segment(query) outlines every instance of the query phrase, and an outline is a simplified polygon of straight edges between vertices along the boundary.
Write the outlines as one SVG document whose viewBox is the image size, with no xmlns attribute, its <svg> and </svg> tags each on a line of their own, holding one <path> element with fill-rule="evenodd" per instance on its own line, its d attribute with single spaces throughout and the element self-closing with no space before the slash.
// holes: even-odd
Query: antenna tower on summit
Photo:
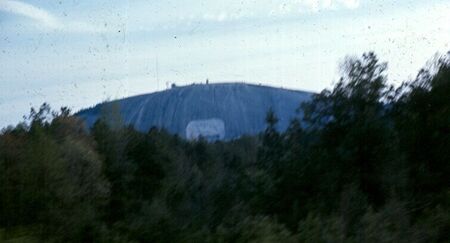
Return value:
<svg viewBox="0 0 450 243">
<path fill-rule="evenodd" d="M 159 89 L 159 67 L 158 60 L 158 56 L 156 56 L 155 66 L 156 72 L 157 89 L 158 91 Z"/>
</svg>

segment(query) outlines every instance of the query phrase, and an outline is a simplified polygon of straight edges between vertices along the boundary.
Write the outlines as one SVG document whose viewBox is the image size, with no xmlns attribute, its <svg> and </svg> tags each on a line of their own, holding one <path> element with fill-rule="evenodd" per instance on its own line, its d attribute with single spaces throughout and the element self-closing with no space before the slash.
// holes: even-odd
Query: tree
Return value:
<svg viewBox="0 0 450 243">
<path fill-rule="evenodd" d="M 277 163 L 281 157 L 282 143 L 281 136 L 277 129 L 278 118 L 272 109 L 269 109 L 266 116 L 266 122 L 267 126 L 262 136 L 262 145 L 258 153 L 258 163 L 263 167 L 261 168 L 267 169 L 273 171 L 276 175 L 277 171 Z"/>
<path fill-rule="evenodd" d="M 423 208 L 424 204 L 437 204 L 440 198 L 435 195 L 440 195 L 445 192 L 450 184 L 450 180 L 448 176 L 450 172 L 450 154 L 449 150 L 450 146 L 450 96 L 448 95 L 450 91 L 450 53 L 435 60 L 430 68 L 422 70 L 413 82 L 407 83 L 397 91 L 400 95 L 392 113 L 395 118 L 396 123 L 396 127 L 400 135 L 402 148 L 408 161 L 409 175 L 409 184 L 410 192 L 419 205 L 416 207 Z"/>
<path fill-rule="evenodd" d="M 396 134 L 386 114 L 387 100 L 389 102 L 393 88 L 387 85 L 385 72 L 387 67 L 387 63 L 380 63 L 375 54 L 371 53 L 364 53 L 361 58 L 347 58 L 342 66 L 343 76 L 331 91 L 326 90 L 314 96 L 311 102 L 303 104 L 304 120 L 309 128 L 309 133 L 316 133 L 319 137 L 314 147 L 321 167 L 328 168 L 324 172 L 327 177 L 324 187 L 332 187 L 334 196 L 342 189 L 344 185 L 356 182 L 368 196 L 370 201 L 379 205 L 393 186 L 389 178 L 382 178 L 382 172 L 401 163 L 397 151 L 397 139 Z"/>
<path fill-rule="evenodd" d="M 92 146 L 86 133 L 80 134 L 83 130 L 76 118 L 70 117 L 68 112 L 56 113 L 52 122 L 48 117 L 51 111 L 50 106 L 44 104 L 37 112 L 31 109 L 29 130 L 24 130 L 20 127 L 15 130 L 8 131 L 0 136 L 0 166 L 2 177 L 1 191 L 4 196 L 0 199 L 2 207 L 1 214 L 2 220 L 0 225 L 8 228 L 19 225 L 34 227 L 39 226 L 37 232 L 43 239 L 50 239 L 62 241 L 75 241 L 91 240 L 97 229 L 96 223 L 100 216 L 97 211 L 106 201 L 109 191 L 109 185 L 103 176 L 102 162 Z M 79 131 L 74 133 L 69 131 Z"/>
</svg>

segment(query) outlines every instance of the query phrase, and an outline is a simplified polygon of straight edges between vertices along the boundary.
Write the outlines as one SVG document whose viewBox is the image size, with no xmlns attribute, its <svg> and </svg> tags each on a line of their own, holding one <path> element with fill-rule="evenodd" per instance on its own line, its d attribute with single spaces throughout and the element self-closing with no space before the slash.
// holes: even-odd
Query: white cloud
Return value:
<svg viewBox="0 0 450 243">
<path fill-rule="evenodd" d="M 331 11 L 345 9 L 354 9 L 358 8 L 360 4 L 360 0 L 285 0 L 278 4 L 278 7 L 274 7 L 269 11 L 269 16 L 281 17 L 282 16 L 299 14 L 300 13 L 315 13 L 321 11 Z"/>
<path fill-rule="evenodd" d="M 359 7 L 361 0 L 280 0 L 276 1 L 270 0 L 245 1 L 225 0 L 221 1 L 199 0 L 176 0 L 172 1 L 138 1 L 130 6 L 125 14 L 129 23 L 129 32 L 138 31 L 152 31 L 156 29 L 162 29 L 164 25 L 169 29 L 174 29 L 185 26 L 199 26 L 208 22 L 213 26 L 216 24 L 225 24 L 231 22 L 237 22 L 241 21 L 247 23 L 253 21 L 269 20 L 272 18 L 278 22 L 284 19 L 292 19 L 306 14 L 344 10 L 352 10 Z M 125 7 L 118 7 L 116 11 L 120 11 Z"/>
<path fill-rule="evenodd" d="M 0 2 L 0 10 L 20 15 L 30 18 L 37 21 L 41 23 L 47 27 L 54 29 L 58 29 L 62 27 L 62 24 L 58 20 L 58 19 L 51 14 L 46 11 L 42 9 L 29 4 L 18 1 L 10 0 L 4 0 Z"/>
<path fill-rule="evenodd" d="M 359 0 L 298 0 L 296 1 L 292 0 L 289 4 L 296 6 L 299 11 L 302 12 L 306 11 L 315 12 L 322 10 L 326 10 L 347 9 L 355 9 L 359 7 Z"/>
<path fill-rule="evenodd" d="M 86 32 L 88 33 L 105 32 L 109 31 L 107 29 L 92 25 L 88 23 L 80 21 L 62 21 L 55 16 L 49 12 L 43 9 L 24 2 L 13 0 L 0 0 L 0 11 L 8 12 L 29 18 L 35 21 L 38 25 L 51 30 L 55 30 L 67 32 L 82 33 Z"/>
<path fill-rule="evenodd" d="M 346 8 L 353 9 L 358 8 L 360 3 L 359 4 L 359 0 L 340 0 L 341 4 L 343 4 Z"/>
<path fill-rule="evenodd" d="M 237 15 L 230 15 L 226 12 L 219 12 L 221 13 L 213 14 L 204 14 L 202 18 L 207 21 L 221 22 L 229 20 L 234 20 L 239 18 L 241 16 Z M 195 17 L 190 17 L 190 20 L 195 19 Z"/>
</svg>

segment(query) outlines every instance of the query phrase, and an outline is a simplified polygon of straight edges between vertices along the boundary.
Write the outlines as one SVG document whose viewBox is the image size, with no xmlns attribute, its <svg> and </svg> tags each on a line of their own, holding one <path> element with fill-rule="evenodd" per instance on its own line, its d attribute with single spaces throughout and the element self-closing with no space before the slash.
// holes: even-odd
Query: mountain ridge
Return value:
<svg viewBox="0 0 450 243">
<path fill-rule="evenodd" d="M 195 121 L 213 119 L 224 121 L 224 134 L 217 134 L 217 136 L 227 139 L 231 139 L 246 135 L 254 135 L 264 130 L 265 126 L 264 118 L 268 110 L 272 109 L 279 118 L 278 130 L 285 130 L 288 126 L 291 119 L 303 116 L 296 112 L 301 102 L 308 101 L 314 93 L 310 92 L 243 83 L 215 83 L 213 84 L 195 84 L 184 86 L 177 86 L 167 90 L 133 96 L 108 102 L 101 103 L 91 108 L 80 110 L 76 115 L 85 120 L 88 126 L 92 126 L 108 105 L 117 104 L 119 108 L 121 117 L 125 124 L 133 125 L 139 131 L 146 132 L 152 127 L 164 128 L 170 132 L 186 138 L 188 134 L 201 134 L 202 127 L 189 126 L 197 131 L 187 131 L 186 129 L 190 123 L 202 124 Z M 213 128 L 217 132 L 223 132 Z"/>
</svg>

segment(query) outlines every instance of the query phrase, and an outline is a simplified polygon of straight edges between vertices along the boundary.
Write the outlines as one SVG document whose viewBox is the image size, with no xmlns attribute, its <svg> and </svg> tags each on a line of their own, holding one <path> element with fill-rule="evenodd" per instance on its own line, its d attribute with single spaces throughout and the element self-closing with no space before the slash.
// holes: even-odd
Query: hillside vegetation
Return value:
<svg viewBox="0 0 450 243">
<path fill-rule="evenodd" d="M 286 132 L 280 133 L 276 130 L 277 115 L 274 111 L 267 114 L 265 131 L 258 136 L 245 137 L 225 142 L 188 141 L 159 129 L 151 129 L 144 133 L 123 125 L 120 116 L 111 114 L 100 119 L 89 129 L 65 107 L 53 113 L 46 103 L 38 110 L 32 109 L 27 120 L 14 127 L 4 128 L 0 136 L 0 241 L 5 242 L 406 242 L 448 242 L 450 229 L 450 56 L 443 56 L 418 74 L 416 78 L 395 89 L 387 84 L 386 65 L 372 53 L 367 53 L 358 58 L 348 58 L 342 66 L 342 77 L 333 88 L 314 95 L 311 100 L 297 106 L 304 115 L 303 120 L 292 120 Z"/>
</svg>

